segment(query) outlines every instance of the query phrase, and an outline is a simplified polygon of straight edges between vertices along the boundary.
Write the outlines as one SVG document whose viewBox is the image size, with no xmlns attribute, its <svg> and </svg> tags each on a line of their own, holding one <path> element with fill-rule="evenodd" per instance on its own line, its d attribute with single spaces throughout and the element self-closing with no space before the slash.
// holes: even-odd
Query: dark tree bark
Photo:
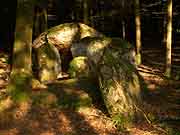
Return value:
<svg viewBox="0 0 180 135">
<path fill-rule="evenodd" d="M 21 1 L 23 0 L 18 0 L 17 3 L 17 12 L 16 21 L 15 38 L 13 50 L 12 73 L 11 71 L 9 89 L 12 93 L 13 97 L 17 99 L 25 99 L 27 96 L 26 92 L 30 90 L 31 90 L 31 79 L 32 75 L 31 64 L 31 58 L 32 38 L 33 18 L 33 10 L 34 10 L 32 1 L 31 0 Z"/>
</svg>

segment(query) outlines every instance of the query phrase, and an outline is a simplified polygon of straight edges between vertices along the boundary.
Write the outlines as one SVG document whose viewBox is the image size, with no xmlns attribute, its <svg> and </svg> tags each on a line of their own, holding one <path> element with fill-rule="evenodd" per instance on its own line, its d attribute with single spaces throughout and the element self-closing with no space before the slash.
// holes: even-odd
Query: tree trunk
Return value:
<svg viewBox="0 0 180 135">
<path fill-rule="evenodd" d="M 122 23 L 122 36 L 125 41 L 126 35 L 126 31 L 125 20 L 123 18 Z"/>
<path fill-rule="evenodd" d="M 168 0 L 168 12 L 167 27 L 167 32 L 166 47 L 166 66 L 165 75 L 168 77 L 170 77 L 171 73 L 171 51 L 172 37 L 172 0 Z"/>
<path fill-rule="evenodd" d="M 88 0 L 83 0 L 83 20 L 85 24 L 89 24 L 89 11 L 88 4 L 89 6 Z"/>
<path fill-rule="evenodd" d="M 139 0 L 135 0 L 135 17 L 136 31 L 136 47 L 137 51 L 136 49 L 137 55 L 137 63 L 138 65 L 141 64 L 141 26 L 140 11 L 140 5 Z"/>
<path fill-rule="evenodd" d="M 47 21 L 47 9 L 42 7 L 43 8 L 39 7 L 36 7 L 35 14 L 34 25 L 34 29 L 33 34 L 35 38 L 41 34 L 39 33 L 41 33 L 47 30 L 48 26 Z"/>
<path fill-rule="evenodd" d="M 9 87 L 10 92 L 12 92 L 13 96 L 14 97 L 21 100 L 21 99 L 25 99 L 27 96 L 26 92 L 30 90 L 31 90 L 31 79 L 32 75 L 31 64 L 31 57 L 32 37 L 33 17 L 33 2 L 32 4 L 31 0 L 21 1 L 23 0 L 18 0 L 17 5 L 16 27 L 15 32 L 15 38 L 13 50 L 13 55 L 12 70 L 10 78 L 10 82 Z"/>
</svg>

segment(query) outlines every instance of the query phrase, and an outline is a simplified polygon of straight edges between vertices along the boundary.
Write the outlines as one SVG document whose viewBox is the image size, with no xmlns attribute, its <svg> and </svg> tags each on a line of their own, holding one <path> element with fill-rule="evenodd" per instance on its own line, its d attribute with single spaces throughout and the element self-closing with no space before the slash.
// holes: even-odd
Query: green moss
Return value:
<svg viewBox="0 0 180 135">
<path fill-rule="evenodd" d="M 133 116 L 132 116 L 129 114 L 117 114 L 113 116 L 112 115 L 112 120 L 117 128 L 118 128 L 118 130 L 122 131 L 126 129 L 127 128 L 132 125 L 133 121 Z"/>
<path fill-rule="evenodd" d="M 10 84 L 8 86 L 8 92 L 14 101 L 20 102 L 27 101 L 29 98 L 29 94 L 31 90 L 31 82 L 32 76 L 28 73 L 12 73 L 11 76 Z"/>
<path fill-rule="evenodd" d="M 89 67 L 87 57 L 79 56 L 80 57 L 75 57 L 70 63 L 69 67 L 68 72 L 72 78 L 79 77 L 88 77 L 90 76 L 89 72 L 90 74 Z"/>
<path fill-rule="evenodd" d="M 49 58 L 47 59 L 52 59 L 52 60 L 56 59 L 56 56 L 54 52 L 54 46 L 48 43 L 46 43 L 46 44 L 41 46 L 38 50 L 38 54 L 39 53 L 43 54 L 43 56 Z"/>
</svg>

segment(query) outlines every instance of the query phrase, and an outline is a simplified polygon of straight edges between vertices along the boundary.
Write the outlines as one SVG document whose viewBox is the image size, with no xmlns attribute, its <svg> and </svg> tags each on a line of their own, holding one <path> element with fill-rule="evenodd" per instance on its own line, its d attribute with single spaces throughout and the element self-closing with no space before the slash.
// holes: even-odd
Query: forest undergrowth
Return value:
<svg viewBox="0 0 180 135">
<path fill-rule="evenodd" d="M 180 75 L 177 69 L 179 65 L 173 62 L 173 74 L 172 78 L 166 78 L 163 74 L 163 57 L 157 57 L 157 55 L 164 53 L 159 53 L 160 50 L 151 49 L 143 51 L 143 64 L 138 67 L 139 72 L 147 84 L 148 96 L 147 100 L 144 102 L 145 112 L 143 112 L 145 116 L 145 121 L 140 121 L 127 128 L 123 129 L 116 125 L 118 123 L 122 124 L 120 119 L 111 120 L 109 117 L 102 100 L 98 91 L 98 87 L 88 83 L 88 81 L 72 79 L 57 81 L 50 84 L 43 88 L 33 89 L 31 95 L 32 101 L 29 108 L 26 104 L 19 106 L 19 110 L 15 111 L 11 109 L 7 109 L 5 113 L 6 115 L 0 113 L 0 135 L 86 135 L 157 135 L 180 135 Z M 0 112 L 3 105 L 6 106 L 9 102 L 7 92 L 7 85 L 9 80 L 10 68 L 7 54 L 1 53 L 0 56 Z M 13 118 L 9 117 L 11 113 L 15 113 Z M 20 114 L 25 110 L 25 116 Z"/>
</svg>

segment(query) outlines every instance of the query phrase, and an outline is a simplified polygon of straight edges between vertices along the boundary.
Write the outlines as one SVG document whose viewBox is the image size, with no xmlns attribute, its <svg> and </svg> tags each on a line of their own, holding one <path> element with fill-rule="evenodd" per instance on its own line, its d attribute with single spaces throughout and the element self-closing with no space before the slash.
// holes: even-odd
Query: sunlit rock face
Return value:
<svg viewBox="0 0 180 135">
<path fill-rule="evenodd" d="M 50 44 L 45 44 L 47 45 L 43 45 L 37 49 L 37 56 L 38 64 L 39 78 L 41 82 L 47 82 L 55 80 L 60 72 L 61 72 L 61 62 L 60 55 L 57 49 L 57 48 Z"/>
<path fill-rule="evenodd" d="M 42 47 L 48 44 L 50 44 L 56 47 L 60 53 L 61 59 L 61 63 L 62 69 L 65 73 L 67 69 L 67 66 L 72 58 L 71 52 L 69 51 L 72 44 L 79 41 L 81 39 L 88 36 L 93 37 L 101 37 L 105 36 L 94 29 L 84 24 L 80 23 L 65 23 L 51 28 L 39 35 L 34 41 L 32 47 L 36 50 L 41 47 L 45 48 L 47 47 Z M 49 65 L 47 65 L 48 69 L 51 67 L 51 70 L 41 69 L 41 67 L 39 73 L 40 75 L 38 76 L 45 76 L 43 77 L 48 78 L 51 80 L 55 77 L 52 77 L 51 79 L 50 75 L 48 75 L 53 69 L 55 72 L 56 67 L 59 67 L 55 65 L 54 64 L 55 68 L 54 69 Z M 44 57 L 43 59 L 44 63 L 49 64 L 51 63 L 46 61 Z M 49 80 L 47 79 L 42 79 L 42 77 L 40 77 L 42 81 L 43 80 Z M 41 54 L 42 57 L 44 55 L 42 54 Z M 48 77 L 45 77 L 46 74 Z M 57 50 L 56 52 L 53 52 L 56 54 Z M 39 55 L 40 57 L 40 54 L 38 54 Z M 40 61 L 42 60 L 37 60 Z"/>
<path fill-rule="evenodd" d="M 82 56 L 86 56 L 96 64 L 99 62 L 103 54 L 104 50 L 104 48 L 108 48 L 106 47 L 112 48 L 112 51 L 116 49 L 118 49 L 118 52 L 114 52 L 114 54 L 112 55 L 116 56 L 117 54 L 117 58 L 118 58 L 126 60 L 132 64 L 136 65 L 135 64 L 135 59 L 136 55 L 134 47 L 129 43 L 126 41 L 119 38 L 98 37 L 86 37 L 77 42 L 72 44 L 71 49 L 72 55 L 73 57 Z"/>
<path fill-rule="evenodd" d="M 95 37 L 103 37 L 104 35 L 92 28 L 84 24 L 80 23 L 65 23 L 51 28 L 43 33 L 37 38 L 34 40 L 33 45 L 34 48 L 37 48 L 47 42 L 51 43 L 59 49 L 70 48 L 71 44 L 78 41 L 83 38 L 88 36 Z"/>
<path fill-rule="evenodd" d="M 71 49 L 72 55 L 73 57 L 80 56 L 87 56 L 96 61 L 96 64 L 100 59 L 100 58 L 102 55 L 104 48 L 108 46 L 110 44 L 111 40 L 110 38 L 102 37 L 86 37 L 82 39 L 79 42 L 72 44 Z"/>
</svg>

